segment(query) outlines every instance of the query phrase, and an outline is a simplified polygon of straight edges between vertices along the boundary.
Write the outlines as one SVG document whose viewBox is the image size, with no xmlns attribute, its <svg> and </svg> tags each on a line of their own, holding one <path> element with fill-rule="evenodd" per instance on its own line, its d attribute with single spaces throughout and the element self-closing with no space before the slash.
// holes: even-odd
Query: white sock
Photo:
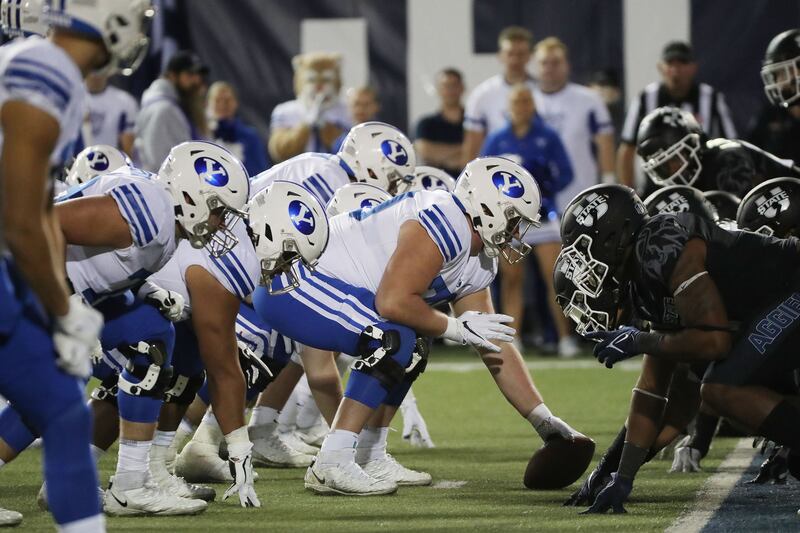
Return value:
<svg viewBox="0 0 800 533">
<path fill-rule="evenodd" d="M 297 418 L 297 429 L 301 431 L 307 431 L 319 422 L 321 414 L 312 396 L 301 408 Z"/>
<path fill-rule="evenodd" d="M 357 446 L 359 437 L 356 433 L 344 430 L 332 430 L 326 437 L 321 448 L 321 454 L 355 449 Z"/>
<path fill-rule="evenodd" d="M 279 416 L 279 411 L 270 407 L 262 406 L 257 406 L 252 409 L 251 417 L 248 425 L 252 427 L 276 422 Z"/>
<path fill-rule="evenodd" d="M 115 480 L 121 475 L 127 478 L 138 478 L 139 475 L 144 476 L 148 470 L 149 462 L 149 452 L 152 445 L 152 441 L 136 441 L 125 439 L 120 439 L 119 445 L 118 459 Z"/>
<path fill-rule="evenodd" d="M 191 435 L 195 431 L 197 426 L 192 423 L 187 419 L 183 418 L 180 423 L 178 431 L 186 433 Z"/>
<path fill-rule="evenodd" d="M 90 444 L 90 448 L 92 456 L 96 464 L 100 459 L 106 452 L 106 450 L 102 450 L 104 449 L 98 447 L 93 444 Z"/>
<path fill-rule="evenodd" d="M 102 513 L 97 515 L 77 520 L 64 524 L 57 525 L 57 532 L 62 533 L 105 533 L 106 529 L 105 524 L 105 517 Z"/>
<path fill-rule="evenodd" d="M 209 411 L 203 418 L 195 433 L 193 440 L 201 443 L 219 446 L 223 439 L 223 434 L 212 412 Z"/>
<path fill-rule="evenodd" d="M 373 460 L 382 458 L 386 453 L 386 446 L 389 429 L 388 427 L 378 427 L 376 428 L 364 428 L 359 435 L 356 456 L 356 461 L 361 465 Z"/>
<path fill-rule="evenodd" d="M 166 431 L 156 430 L 154 435 L 153 444 L 154 446 L 169 447 L 171 444 L 176 434 L 176 431 Z"/>
<path fill-rule="evenodd" d="M 300 392 L 297 386 L 295 388 L 281 411 L 277 419 L 279 425 L 278 428 L 281 432 L 287 432 L 293 430 L 296 425 L 298 413 L 303 404 L 298 403 L 300 399 Z"/>
</svg>

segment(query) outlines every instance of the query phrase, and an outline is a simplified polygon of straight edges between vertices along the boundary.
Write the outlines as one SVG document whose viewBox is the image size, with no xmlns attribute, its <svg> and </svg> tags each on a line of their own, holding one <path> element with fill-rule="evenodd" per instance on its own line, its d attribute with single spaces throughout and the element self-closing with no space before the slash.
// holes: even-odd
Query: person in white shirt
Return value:
<svg viewBox="0 0 800 533">
<path fill-rule="evenodd" d="M 569 81 L 570 69 L 567 46 L 557 37 L 549 37 L 537 43 L 534 49 L 534 71 L 537 77 L 538 87 L 534 92 L 537 112 L 559 135 L 566 150 L 573 169 L 573 180 L 556 195 L 556 206 L 561 213 L 571 199 L 585 189 L 598 183 L 600 179 L 607 183 L 615 182 L 615 161 L 613 127 L 607 107 L 599 96 L 589 88 Z"/>
<path fill-rule="evenodd" d="M 523 27 L 511 26 L 502 30 L 498 38 L 498 59 L 503 67 L 503 72 L 488 79 L 475 87 L 468 97 L 464 114 L 464 137 L 462 149 L 462 165 L 478 156 L 487 134 L 504 126 L 508 119 L 508 97 L 512 86 L 518 83 L 526 83 L 532 90 L 536 86 L 533 77 L 528 73 L 527 65 L 531 57 L 533 34 Z"/>
<path fill-rule="evenodd" d="M 135 98 L 125 91 L 108 84 L 108 76 L 101 73 L 91 73 L 86 80 L 86 86 L 88 90 L 88 130 L 84 130 L 84 142 L 87 146 L 94 144 L 104 144 L 120 149 L 130 157 L 133 155 L 133 145 L 135 137 L 134 126 L 138 110 L 138 104 Z"/>
</svg>

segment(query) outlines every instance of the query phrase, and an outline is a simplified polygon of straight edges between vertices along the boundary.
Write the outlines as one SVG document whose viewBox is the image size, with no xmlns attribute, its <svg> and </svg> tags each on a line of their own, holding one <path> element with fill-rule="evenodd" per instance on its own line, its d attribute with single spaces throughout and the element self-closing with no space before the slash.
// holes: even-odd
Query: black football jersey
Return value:
<svg viewBox="0 0 800 533">
<path fill-rule="evenodd" d="M 634 251 L 633 277 L 629 286 L 629 301 L 635 315 L 665 329 L 680 327 L 681 322 L 668 284 L 675 266 L 687 242 L 694 237 L 705 241 L 707 246 L 706 268 L 720 293 L 730 321 L 743 322 L 775 298 L 791 290 L 800 289 L 800 239 L 779 239 L 749 232 L 724 230 L 700 217 L 689 213 L 655 215 L 649 219 L 637 234 Z"/>
</svg>

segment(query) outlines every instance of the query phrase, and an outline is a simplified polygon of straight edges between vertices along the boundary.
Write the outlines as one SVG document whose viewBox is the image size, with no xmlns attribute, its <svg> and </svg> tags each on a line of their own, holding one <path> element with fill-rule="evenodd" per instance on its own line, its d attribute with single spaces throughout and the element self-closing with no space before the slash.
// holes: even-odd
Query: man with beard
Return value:
<svg viewBox="0 0 800 533">
<path fill-rule="evenodd" d="M 134 145 L 137 167 L 152 172 L 156 172 L 172 147 L 187 141 L 203 139 L 204 127 L 203 92 L 208 69 L 192 51 L 179 51 L 172 56 L 163 75 L 152 83 L 142 96 L 141 109 L 135 124 L 135 140 Z"/>
</svg>

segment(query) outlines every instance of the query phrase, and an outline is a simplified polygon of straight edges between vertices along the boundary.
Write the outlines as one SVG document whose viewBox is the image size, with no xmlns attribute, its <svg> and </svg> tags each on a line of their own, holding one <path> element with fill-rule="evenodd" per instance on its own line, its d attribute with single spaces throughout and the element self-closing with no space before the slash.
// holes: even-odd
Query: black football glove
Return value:
<svg viewBox="0 0 800 533">
<path fill-rule="evenodd" d="M 240 341 L 238 342 L 239 358 L 239 363 L 244 374 L 248 389 L 262 392 L 275 377 L 267 365 L 244 343 Z"/>
<path fill-rule="evenodd" d="M 633 485 L 633 479 L 621 477 L 616 473 L 611 474 L 611 480 L 598 494 L 593 504 L 587 509 L 579 514 L 604 514 L 610 509 L 615 514 L 622 514 L 627 513 L 623 505 L 627 500 Z"/>
<path fill-rule="evenodd" d="M 572 493 L 572 494 L 563 504 L 563 506 L 579 506 L 592 505 L 596 499 L 597 495 L 611 479 L 610 473 L 605 472 L 601 462 L 588 476 L 581 487 Z"/>
</svg>

